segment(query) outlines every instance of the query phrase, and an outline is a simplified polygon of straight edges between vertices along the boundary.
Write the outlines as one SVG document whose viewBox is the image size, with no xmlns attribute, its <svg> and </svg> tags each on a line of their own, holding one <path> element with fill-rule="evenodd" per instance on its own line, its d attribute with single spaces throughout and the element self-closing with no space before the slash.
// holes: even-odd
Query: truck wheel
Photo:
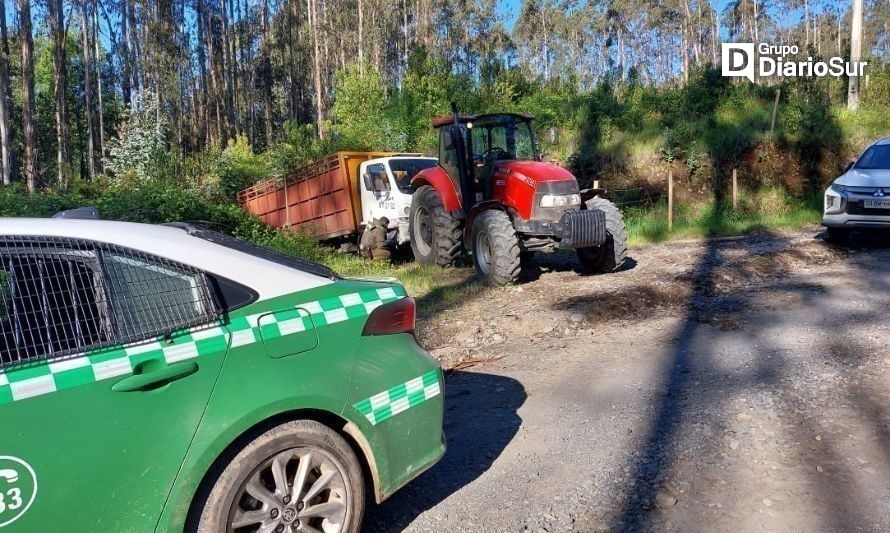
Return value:
<svg viewBox="0 0 890 533">
<path fill-rule="evenodd" d="M 605 213 L 607 238 L 602 245 L 593 247 L 581 248 L 576 251 L 583 269 L 592 272 L 613 272 L 618 270 L 623 266 L 627 256 L 627 243 L 628 233 L 621 213 L 615 204 L 603 198 L 596 197 L 587 201 L 586 205 L 588 210 L 596 209 Z"/>
<path fill-rule="evenodd" d="M 418 188 L 413 194 L 410 214 L 409 232 L 412 251 L 417 262 L 423 265 L 432 265 L 437 264 L 444 267 L 452 265 L 460 253 L 461 241 L 460 221 L 449 215 L 437 191 L 431 186 L 426 185 Z"/>
<path fill-rule="evenodd" d="M 344 533 L 356 533 L 360 530 L 365 495 L 361 468 L 354 453 L 346 441 L 331 429 L 315 421 L 299 420 L 285 423 L 262 434 L 240 451 L 225 468 L 211 489 L 204 505 L 197 528 L 198 533 L 273 531 L 318 531 Z"/>
<path fill-rule="evenodd" d="M 518 239 L 512 222 L 507 214 L 501 211 L 493 209 L 479 214 L 473 223 L 472 236 L 472 247 L 474 264 L 478 276 L 487 284 L 500 286 L 515 282 L 520 272 L 520 252 Z"/>
</svg>

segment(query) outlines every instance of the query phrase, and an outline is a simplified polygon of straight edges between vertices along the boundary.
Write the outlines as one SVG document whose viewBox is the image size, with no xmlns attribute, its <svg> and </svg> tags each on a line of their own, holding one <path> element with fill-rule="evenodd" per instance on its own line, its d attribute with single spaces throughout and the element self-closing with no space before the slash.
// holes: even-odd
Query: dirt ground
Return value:
<svg viewBox="0 0 890 533">
<path fill-rule="evenodd" d="M 890 323 L 890 244 L 867 239 L 845 248 L 826 244 L 814 227 L 805 231 L 762 235 L 732 240 L 673 243 L 632 250 L 628 270 L 610 275 L 580 276 L 571 256 L 538 258 L 517 287 L 475 291 L 450 309 L 426 300 L 420 321 L 419 338 L 450 369 L 446 379 L 446 431 L 450 450 L 439 464 L 382 505 L 369 509 L 366 524 L 370 531 L 601 531 L 624 530 L 683 531 L 890 531 Z M 467 283 L 467 271 L 448 272 L 457 288 Z"/>
</svg>

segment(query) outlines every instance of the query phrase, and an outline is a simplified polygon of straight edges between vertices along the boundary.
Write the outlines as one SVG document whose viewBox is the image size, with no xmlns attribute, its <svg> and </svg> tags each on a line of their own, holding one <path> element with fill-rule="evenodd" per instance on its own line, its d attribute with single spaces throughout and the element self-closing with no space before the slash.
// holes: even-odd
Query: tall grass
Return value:
<svg viewBox="0 0 890 533">
<path fill-rule="evenodd" d="M 623 211 L 632 245 L 661 242 L 672 239 L 714 237 L 741 235 L 774 228 L 796 228 L 818 223 L 821 218 L 821 196 L 812 195 L 800 200 L 790 196 L 779 188 L 765 188 L 755 191 L 740 190 L 738 210 L 733 211 L 731 204 L 718 206 L 715 201 L 693 204 L 680 204 L 675 206 L 673 229 L 668 228 L 668 203 L 663 199 L 651 207 L 634 207 Z"/>
</svg>

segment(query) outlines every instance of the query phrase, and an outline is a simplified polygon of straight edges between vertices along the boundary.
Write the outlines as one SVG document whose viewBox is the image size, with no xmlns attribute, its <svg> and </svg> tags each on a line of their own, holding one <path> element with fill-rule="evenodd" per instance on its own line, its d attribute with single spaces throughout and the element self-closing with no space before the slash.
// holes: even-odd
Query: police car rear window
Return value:
<svg viewBox="0 0 890 533">
<path fill-rule="evenodd" d="M 182 229 L 192 236 L 262 259 L 294 269 L 331 279 L 338 279 L 339 275 L 330 268 L 318 263 L 291 255 L 224 234 L 195 224 L 175 222 L 166 225 Z"/>
</svg>

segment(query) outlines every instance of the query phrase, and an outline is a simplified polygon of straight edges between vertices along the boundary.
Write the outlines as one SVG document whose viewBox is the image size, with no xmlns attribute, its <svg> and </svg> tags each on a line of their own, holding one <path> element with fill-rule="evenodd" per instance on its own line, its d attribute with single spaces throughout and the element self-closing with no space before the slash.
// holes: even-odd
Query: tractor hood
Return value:
<svg viewBox="0 0 890 533">
<path fill-rule="evenodd" d="M 518 173 L 536 183 L 543 182 L 576 180 L 575 176 L 570 172 L 563 168 L 549 163 L 534 161 L 530 161 L 508 160 L 509 161 L 501 161 L 496 165 L 508 173 L 513 172 Z"/>
</svg>

